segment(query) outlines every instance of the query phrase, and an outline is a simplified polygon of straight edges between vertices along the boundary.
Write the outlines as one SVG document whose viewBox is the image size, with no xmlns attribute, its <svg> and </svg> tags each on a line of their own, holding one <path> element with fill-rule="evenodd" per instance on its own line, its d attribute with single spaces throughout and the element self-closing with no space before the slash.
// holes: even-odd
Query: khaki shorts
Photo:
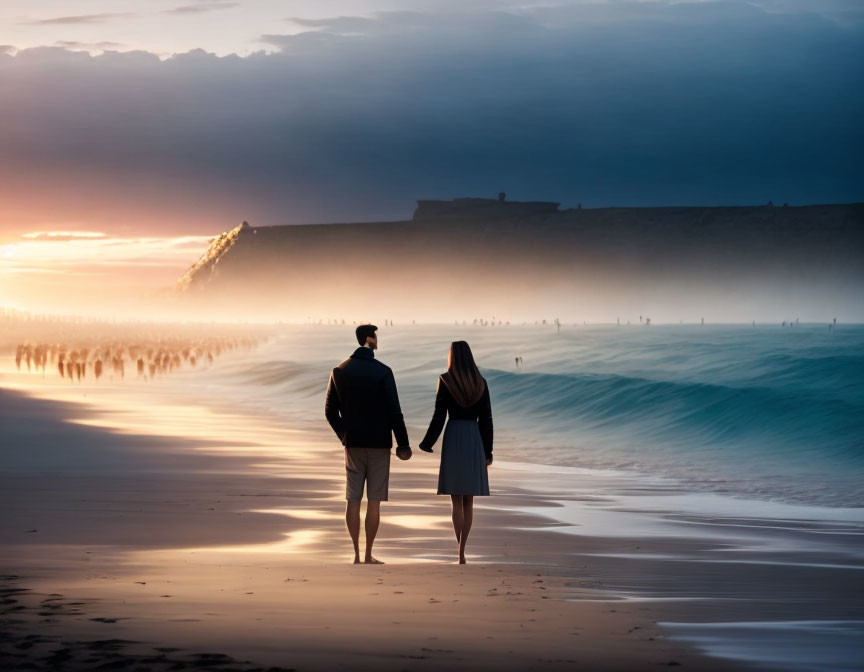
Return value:
<svg viewBox="0 0 864 672">
<path fill-rule="evenodd" d="M 389 470 L 391 450 L 386 448 L 373 448 L 351 447 L 345 449 L 346 478 L 346 500 L 362 500 L 365 483 L 366 481 L 367 499 L 388 501 Z"/>
</svg>

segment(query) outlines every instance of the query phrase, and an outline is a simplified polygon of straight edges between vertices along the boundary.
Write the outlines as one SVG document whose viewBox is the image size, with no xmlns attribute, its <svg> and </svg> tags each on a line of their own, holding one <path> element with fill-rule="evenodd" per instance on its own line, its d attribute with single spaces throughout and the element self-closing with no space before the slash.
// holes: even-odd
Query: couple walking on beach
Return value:
<svg viewBox="0 0 864 672">
<path fill-rule="evenodd" d="M 397 441 L 396 456 L 403 460 L 411 459 L 412 453 L 392 370 L 373 357 L 378 344 L 376 325 L 366 324 L 355 328 L 359 346 L 351 356 L 332 371 L 326 393 L 325 416 L 345 448 L 346 479 L 346 522 L 354 549 L 354 562 L 359 563 L 360 506 L 365 484 L 367 496 L 365 564 L 383 564 L 372 556 L 372 550 L 380 519 L 380 502 L 388 500 L 390 454 L 394 433 Z M 493 429 L 488 385 L 478 370 L 467 342 L 455 341 L 450 346 L 447 371 L 438 377 L 433 417 L 419 449 L 431 453 L 449 414 L 443 440 L 437 493 L 451 496 L 453 526 L 459 549 L 459 564 L 465 564 L 465 547 L 473 520 L 473 496 L 489 495 L 487 467 L 492 463 Z"/>
</svg>

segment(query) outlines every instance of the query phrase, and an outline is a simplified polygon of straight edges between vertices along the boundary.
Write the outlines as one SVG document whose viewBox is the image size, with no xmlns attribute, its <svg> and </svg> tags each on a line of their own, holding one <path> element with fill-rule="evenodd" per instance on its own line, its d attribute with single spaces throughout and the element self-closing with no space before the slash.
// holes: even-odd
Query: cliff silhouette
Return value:
<svg viewBox="0 0 864 672">
<path fill-rule="evenodd" d="M 420 201 L 412 219 L 401 221 L 264 226 L 243 224 L 215 238 L 202 256 L 178 281 L 174 292 L 200 309 L 232 306 L 245 315 L 311 315 L 402 314 L 433 315 L 441 321 L 467 314 L 563 315 L 606 306 L 614 314 L 646 302 L 659 306 L 675 297 L 679 309 L 711 313 L 711 305 L 744 306 L 761 316 L 770 308 L 789 319 L 804 304 L 844 301 L 846 310 L 864 308 L 853 296 L 864 288 L 864 204 L 785 206 L 611 208 L 559 210 L 559 203 L 505 201 L 503 194 L 497 199 L 455 199 L 451 201 Z"/>
</svg>

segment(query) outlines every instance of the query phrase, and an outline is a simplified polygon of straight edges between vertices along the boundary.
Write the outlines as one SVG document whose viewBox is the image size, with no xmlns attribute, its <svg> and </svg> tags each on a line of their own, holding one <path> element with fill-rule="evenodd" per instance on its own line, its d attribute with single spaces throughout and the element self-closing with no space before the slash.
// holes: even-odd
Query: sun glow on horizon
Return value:
<svg viewBox="0 0 864 672">
<path fill-rule="evenodd" d="M 207 248 L 212 236 L 203 235 L 123 237 L 99 231 L 62 229 L 33 231 L 21 234 L 19 239 L 0 245 L 0 298 L 4 302 L 50 310 L 79 310 L 97 307 L 109 310 L 131 300 L 137 300 L 169 287 Z"/>
<path fill-rule="evenodd" d="M 107 235 L 103 232 L 89 231 L 39 231 L 22 234 L 21 238 L 30 239 L 47 238 L 53 240 L 83 238 L 103 238 Z"/>
<path fill-rule="evenodd" d="M 194 262 L 206 248 L 213 236 L 199 235 L 171 236 L 146 236 L 124 237 L 110 235 L 103 232 L 62 230 L 58 231 L 37 231 L 21 234 L 21 240 L 0 245 L 0 260 L 5 262 L 0 268 L 0 272 L 43 271 L 55 268 L 70 273 L 82 268 L 124 266 L 168 266 L 184 268 Z"/>
</svg>

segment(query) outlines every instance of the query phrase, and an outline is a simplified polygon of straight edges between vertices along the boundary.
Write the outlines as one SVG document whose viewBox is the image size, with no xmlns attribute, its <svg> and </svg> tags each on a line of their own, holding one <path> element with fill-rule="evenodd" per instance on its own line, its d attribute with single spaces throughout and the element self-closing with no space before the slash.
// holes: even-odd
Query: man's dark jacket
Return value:
<svg viewBox="0 0 864 672">
<path fill-rule="evenodd" d="M 393 373 L 389 367 L 374 359 L 373 351 L 369 348 L 360 346 L 351 356 L 332 371 L 328 384 L 325 403 L 325 416 L 345 447 L 392 448 L 392 433 L 396 435 L 397 447 L 409 446 L 409 441 L 399 401 Z"/>
</svg>

